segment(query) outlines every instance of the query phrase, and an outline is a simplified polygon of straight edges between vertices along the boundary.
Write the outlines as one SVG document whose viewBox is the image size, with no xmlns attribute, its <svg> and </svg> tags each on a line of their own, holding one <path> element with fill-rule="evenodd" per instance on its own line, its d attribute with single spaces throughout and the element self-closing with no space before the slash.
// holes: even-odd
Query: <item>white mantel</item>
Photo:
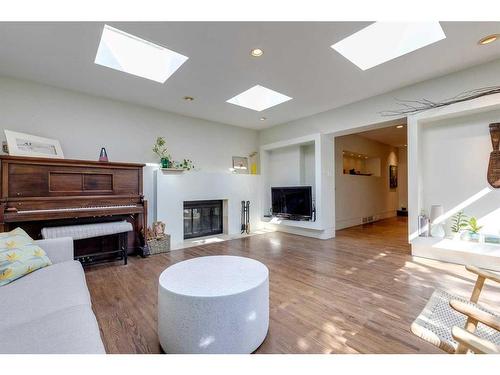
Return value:
<svg viewBox="0 0 500 375">
<path fill-rule="evenodd" d="M 250 175 L 212 172 L 192 171 L 179 174 L 167 174 L 158 169 L 156 181 L 157 213 L 156 211 L 157 220 L 163 221 L 166 225 L 166 233 L 171 234 L 171 249 L 181 249 L 184 240 L 183 225 L 183 201 L 208 200 L 224 200 L 227 208 L 227 224 L 223 231 L 229 235 L 235 235 L 240 233 L 241 223 L 241 200 L 250 201 L 250 225 L 252 230 L 260 229 L 261 225 L 260 219 L 261 203 L 259 191 L 260 181 L 260 175 Z"/>
</svg>

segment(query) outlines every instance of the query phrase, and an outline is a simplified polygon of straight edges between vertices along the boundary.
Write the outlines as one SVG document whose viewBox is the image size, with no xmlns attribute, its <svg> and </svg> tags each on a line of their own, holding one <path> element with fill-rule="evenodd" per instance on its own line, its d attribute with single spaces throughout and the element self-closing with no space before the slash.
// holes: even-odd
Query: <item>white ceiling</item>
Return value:
<svg viewBox="0 0 500 375">
<path fill-rule="evenodd" d="M 398 128 L 394 125 L 358 133 L 357 135 L 382 143 L 397 147 L 405 146 L 407 143 L 407 131 L 406 124 L 401 124 L 404 128 Z"/>
<path fill-rule="evenodd" d="M 500 22 L 441 22 L 447 38 L 439 42 L 366 71 L 361 70 L 329 47 L 336 42 L 366 26 L 370 22 L 192 22 L 108 23 L 112 26 L 164 46 L 190 58 L 164 85 L 93 64 L 104 22 L 88 23 L 78 22 L 73 23 L 0 23 L 0 75 L 17 77 L 92 94 L 134 103 L 208 120 L 256 129 L 260 129 L 304 117 L 424 80 L 495 59 L 500 57 L 500 41 L 486 46 L 477 46 L 477 40 L 486 35 L 500 32 Z M 265 111 L 257 112 L 227 103 L 226 100 L 258 84 L 295 98 Z M 256 47 L 263 48 L 264 55 L 258 59 L 249 55 L 250 50 Z M 191 96 L 196 99 L 191 102 L 184 101 L 183 96 Z M 258 121 L 263 115 L 267 121 Z"/>
</svg>

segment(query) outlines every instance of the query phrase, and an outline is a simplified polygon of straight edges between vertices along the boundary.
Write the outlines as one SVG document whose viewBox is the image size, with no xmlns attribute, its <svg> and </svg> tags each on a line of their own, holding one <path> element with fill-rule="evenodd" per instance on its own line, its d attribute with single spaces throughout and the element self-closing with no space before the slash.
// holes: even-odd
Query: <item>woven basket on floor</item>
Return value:
<svg viewBox="0 0 500 375">
<path fill-rule="evenodd" d="M 151 255 L 155 254 L 164 253 L 170 251 L 170 235 L 165 234 L 165 236 L 161 238 L 157 238 L 149 239 L 147 241 Z"/>
</svg>

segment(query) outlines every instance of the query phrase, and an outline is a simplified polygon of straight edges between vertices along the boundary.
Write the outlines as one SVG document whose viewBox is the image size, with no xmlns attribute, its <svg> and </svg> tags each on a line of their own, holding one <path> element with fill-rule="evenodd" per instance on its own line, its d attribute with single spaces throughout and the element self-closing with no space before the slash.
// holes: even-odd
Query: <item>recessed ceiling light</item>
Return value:
<svg viewBox="0 0 500 375">
<path fill-rule="evenodd" d="M 366 70 L 446 38 L 439 22 L 411 22 L 407 23 L 399 22 L 376 22 L 330 46 L 349 60 L 363 70 Z"/>
<path fill-rule="evenodd" d="M 403 125 L 399 125 L 395 127 L 399 129 L 405 127 Z"/>
<path fill-rule="evenodd" d="M 251 56 L 255 57 L 259 57 L 263 55 L 264 53 L 262 49 L 256 48 L 254 49 L 252 49 L 250 53 L 251 55 Z"/>
<path fill-rule="evenodd" d="M 137 76 L 155 81 L 163 84 L 188 58 L 178 53 L 107 25 L 105 25 L 102 34 L 95 60 L 96 64 L 104 66 Z"/>
<path fill-rule="evenodd" d="M 240 94 L 226 101 L 233 104 L 247 108 L 257 111 L 262 111 L 269 108 L 290 100 L 293 99 L 292 98 L 280 93 L 262 86 L 256 85 Z"/>
<path fill-rule="evenodd" d="M 496 41 L 499 38 L 499 34 L 494 34 L 487 36 L 483 38 L 478 41 L 478 44 L 482 45 L 486 45 Z"/>
<path fill-rule="evenodd" d="M 261 116 L 260 121 L 264 121 L 268 118 L 265 117 L 262 117 Z"/>
<path fill-rule="evenodd" d="M 193 97 L 189 96 L 185 96 L 183 99 L 187 101 L 192 101 L 195 99 Z"/>
</svg>

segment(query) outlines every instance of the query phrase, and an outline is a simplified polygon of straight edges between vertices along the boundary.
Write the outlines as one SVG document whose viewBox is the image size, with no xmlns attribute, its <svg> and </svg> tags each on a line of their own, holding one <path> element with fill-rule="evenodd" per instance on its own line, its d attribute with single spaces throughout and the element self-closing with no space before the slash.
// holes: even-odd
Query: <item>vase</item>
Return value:
<svg viewBox="0 0 500 375">
<path fill-rule="evenodd" d="M 443 213 L 444 215 L 444 210 L 442 205 L 432 205 L 431 207 L 430 218 L 431 228 L 430 233 L 432 237 L 443 238 L 444 238 L 446 233 L 445 232 L 444 225 L 442 222 L 442 220 L 438 221 L 438 218 L 442 217 Z"/>
<path fill-rule="evenodd" d="M 161 161 L 161 168 L 170 168 L 171 164 L 170 160 L 167 158 L 162 158 Z"/>
<path fill-rule="evenodd" d="M 444 225 L 442 224 L 432 224 L 431 227 L 431 237 L 440 238 L 444 238 L 446 234 L 445 232 Z"/>
</svg>

